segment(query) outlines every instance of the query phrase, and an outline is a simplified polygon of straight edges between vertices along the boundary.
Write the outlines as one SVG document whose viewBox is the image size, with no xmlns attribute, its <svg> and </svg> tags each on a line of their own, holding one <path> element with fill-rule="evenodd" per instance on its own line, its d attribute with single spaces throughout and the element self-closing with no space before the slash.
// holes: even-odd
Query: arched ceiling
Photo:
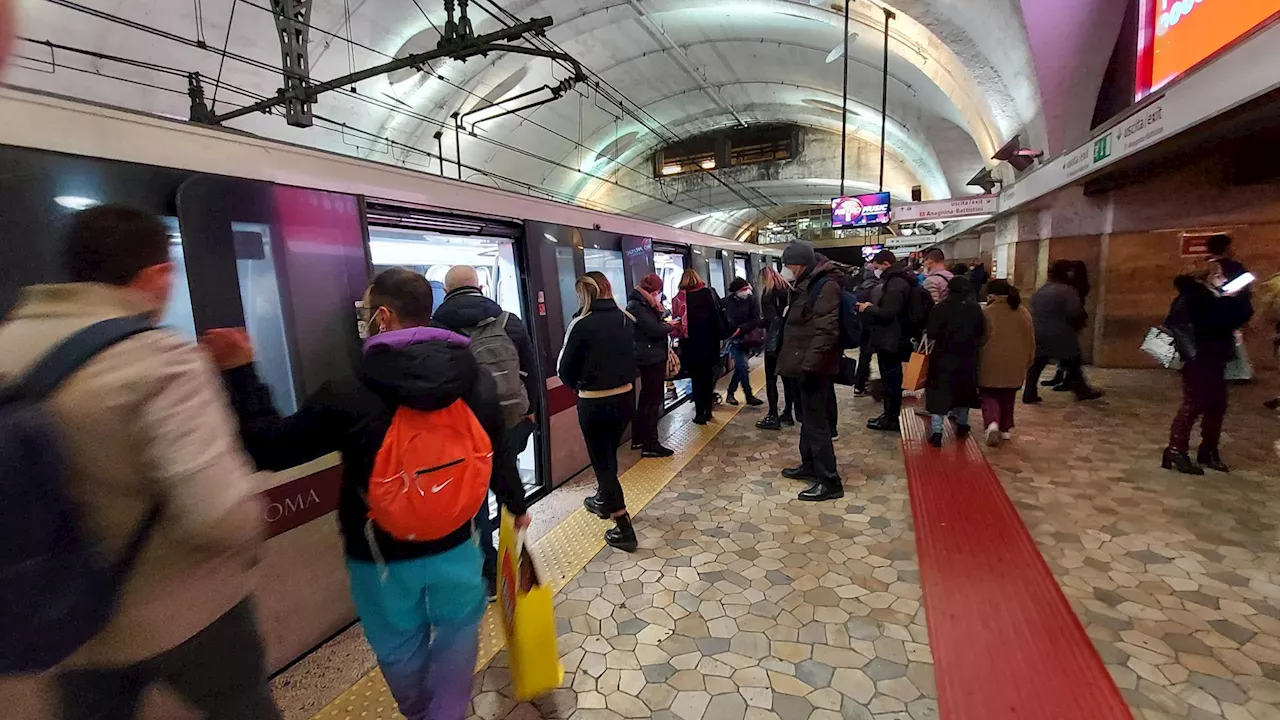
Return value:
<svg viewBox="0 0 1280 720">
<path fill-rule="evenodd" d="M 825 203 L 839 188 L 842 61 L 827 62 L 844 37 L 843 5 L 811 0 L 496 0 L 503 10 L 522 19 L 550 15 L 555 22 L 546 37 L 591 70 L 593 81 L 536 110 L 487 122 L 458 138 L 466 179 L 674 223 L 707 214 L 721 234 L 733 235 L 763 215 L 778 217 L 782 209 Z M 1021 131 L 1034 143 L 1045 135 L 1039 96 L 1019 0 L 894 0 L 890 36 L 885 188 L 902 197 L 917 183 L 929 198 L 970 192 L 962 185 L 1006 139 Z M 19 32 L 24 36 L 203 75 L 211 96 L 218 76 L 217 111 L 251 102 L 239 89 L 267 97 L 279 87 L 279 50 L 267 0 L 80 0 L 20 0 Z M 465 62 L 435 61 L 429 73 L 405 70 L 362 83 L 351 92 L 325 94 L 316 104 L 317 127 L 292 129 L 278 116 L 252 115 L 228 123 L 236 129 L 437 172 L 436 148 L 443 147 L 446 175 L 456 174 L 452 116 L 564 79 L 569 71 L 549 59 L 497 53 Z M 312 78 L 324 80 L 434 46 L 445 17 L 441 0 L 314 0 L 310 45 Z M 183 77 L 20 41 L 5 81 L 85 98 L 185 118 L 188 108 Z M 653 180 L 648 156 L 671 140 L 740 124 L 793 123 L 805 129 L 805 154 L 766 177 L 725 168 L 710 176 Z M 851 5 L 848 121 L 851 189 L 874 189 L 878 184 L 884 11 L 879 0 L 858 0 Z M 85 6 L 184 38 L 202 37 L 209 48 L 234 54 L 222 63 L 218 54 L 83 12 Z M 501 24 L 487 13 L 494 0 L 472 0 L 471 15 L 477 34 L 497 30 Z M 94 71 L 148 84 L 144 86 L 100 76 Z"/>
</svg>

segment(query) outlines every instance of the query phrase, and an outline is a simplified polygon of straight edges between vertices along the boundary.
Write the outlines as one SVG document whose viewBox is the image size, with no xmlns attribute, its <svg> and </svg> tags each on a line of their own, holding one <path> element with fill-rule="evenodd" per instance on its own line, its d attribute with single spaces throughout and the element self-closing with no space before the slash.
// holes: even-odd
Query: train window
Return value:
<svg viewBox="0 0 1280 720">
<path fill-rule="evenodd" d="M 567 328 L 578 309 L 578 303 L 575 288 L 577 276 L 574 247 L 556 246 L 555 251 L 555 256 L 557 275 L 563 318 L 563 327 Z"/>
<path fill-rule="evenodd" d="M 620 306 L 625 307 L 627 291 L 623 270 L 624 264 L 622 251 L 618 251 L 595 248 L 584 248 L 585 269 L 589 272 L 594 271 L 602 272 L 608 279 L 611 285 L 615 302 Z"/>
<path fill-rule="evenodd" d="M 721 297 L 725 296 L 726 290 L 724 280 L 724 266 L 719 251 L 711 251 L 710 265 L 709 273 L 710 277 L 707 280 L 708 285 L 716 291 Z"/>
<path fill-rule="evenodd" d="M 685 258 L 683 254 L 657 251 L 654 255 L 655 271 L 663 281 L 663 292 L 669 309 L 671 300 L 679 293 L 679 283 L 685 270 Z"/>
<path fill-rule="evenodd" d="M 751 277 L 749 276 L 747 259 L 744 257 L 735 257 L 734 264 L 735 274 L 735 278 L 740 278 L 751 281 Z"/>
<path fill-rule="evenodd" d="M 246 328 L 253 342 L 255 353 L 255 363 L 264 383 L 268 386 L 279 411 L 287 416 L 297 410 L 296 394 L 283 314 L 283 300 L 277 280 L 276 259 L 273 252 L 269 226 L 255 223 L 231 223 L 236 239 L 236 263 Z"/>
<path fill-rule="evenodd" d="M 172 330 L 186 339 L 195 342 L 197 335 L 184 253 L 182 246 L 177 217 L 162 217 L 169 230 L 170 236 L 170 258 L 175 267 L 170 300 L 160 324 Z"/>
</svg>

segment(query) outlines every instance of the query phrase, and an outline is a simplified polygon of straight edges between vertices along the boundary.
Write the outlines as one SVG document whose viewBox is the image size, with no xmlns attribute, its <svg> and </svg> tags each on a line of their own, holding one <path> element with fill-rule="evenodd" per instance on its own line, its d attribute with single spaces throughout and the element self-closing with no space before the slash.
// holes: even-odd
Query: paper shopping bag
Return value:
<svg viewBox="0 0 1280 720">
<path fill-rule="evenodd" d="M 501 515 L 499 545 L 499 570 L 498 577 L 500 608 L 506 639 L 515 700 L 528 701 L 558 688 L 563 681 L 564 674 L 557 647 L 557 635 L 552 591 L 541 579 L 525 544 L 525 532 L 516 532 L 512 516 L 504 509 Z"/>
<path fill-rule="evenodd" d="M 904 372 L 903 391 L 917 391 L 923 389 L 927 382 L 930 355 L 933 345 L 926 339 L 922 340 L 917 350 L 911 355 Z"/>
</svg>

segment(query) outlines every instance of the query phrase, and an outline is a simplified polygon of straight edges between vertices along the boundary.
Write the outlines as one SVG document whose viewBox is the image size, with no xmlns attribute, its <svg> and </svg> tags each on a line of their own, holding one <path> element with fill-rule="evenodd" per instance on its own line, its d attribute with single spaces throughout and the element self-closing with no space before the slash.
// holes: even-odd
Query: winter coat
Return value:
<svg viewBox="0 0 1280 720">
<path fill-rule="evenodd" d="M 986 330 L 985 320 L 982 307 L 968 296 L 953 295 L 933 308 L 929 318 L 927 336 L 934 349 L 930 355 L 926 388 L 926 409 L 932 414 L 945 414 L 955 408 L 968 407 L 980 407 L 980 398 L 978 389 L 979 357 Z"/>
<path fill-rule="evenodd" d="M 473 412 L 490 438 L 495 458 L 505 458 L 506 426 L 493 377 L 478 365 L 468 348 L 468 338 L 439 327 L 415 327 L 379 333 L 364 341 L 362 361 L 356 376 L 330 381 L 305 400 L 296 414 L 281 418 L 271 401 L 270 394 L 251 364 L 225 373 L 249 452 L 261 469 L 282 470 L 340 451 L 342 464 L 338 519 L 347 558 L 373 562 L 374 556 L 365 532 L 370 510 L 364 499 L 376 457 L 398 406 L 427 411 L 442 409 L 461 399 Z M 442 553 L 472 540 L 470 521 L 440 539 L 423 542 L 401 541 L 374 525 L 373 532 L 378 551 L 385 561 L 407 560 Z M 495 462 L 489 486 L 506 509 L 518 515 L 526 511 L 525 493 L 514 464 Z"/>
<path fill-rule="evenodd" d="M 504 311 L 496 302 L 484 296 L 479 289 L 472 287 L 461 287 L 449 292 L 432 313 L 433 324 L 467 336 L 473 328 L 486 319 L 500 316 Z M 536 414 L 538 401 L 541 396 L 542 376 L 538 370 L 535 350 L 529 333 L 522 319 L 512 312 L 509 316 L 504 329 L 517 350 L 522 378 L 529 402 L 528 414 Z"/>
<path fill-rule="evenodd" d="M 69 498 L 81 513 L 83 528 L 103 557 L 116 558 L 156 504 L 162 513 L 123 585 L 118 604 L 105 626 L 67 661 L 68 666 L 123 667 L 149 659 L 190 639 L 245 599 L 252 590 L 252 567 L 262 531 L 262 506 L 257 494 L 266 489 L 245 453 L 217 373 L 204 350 L 162 328 L 136 335 L 101 352 L 61 385 L 51 396 L 48 404 L 65 444 Z M 0 329 L 0 386 L 15 380 L 60 341 L 98 321 L 156 312 L 156 302 L 127 288 L 91 283 L 27 287 Z"/>
<path fill-rule="evenodd" d="M 881 279 L 876 276 L 874 272 L 870 267 L 866 267 L 862 273 L 858 284 L 852 291 L 857 298 L 858 302 L 877 302 L 879 294 L 877 290 L 881 285 Z"/>
<path fill-rule="evenodd" d="M 565 385 L 577 391 L 579 397 L 590 397 L 633 384 L 637 374 L 637 365 L 635 357 L 635 323 L 631 316 L 622 310 L 611 297 L 594 300 L 587 312 L 576 315 L 565 332 L 565 340 L 557 364 L 559 376 Z"/>
<path fill-rule="evenodd" d="M 922 282 L 923 287 L 928 291 L 935 305 L 940 303 L 948 297 L 950 291 L 948 283 L 954 277 L 953 272 L 940 268 L 927 273 Z"/>
<path fill-rule="evenodd" d="M 665 364 L 667 359 L 668 341 L 672 327 L 663 321 L 660 313 L 639 289 L 633 289 L 628 298 L 627 311 L 634 319 L 634 334 L 635 362 L 638 367 L 646 367 L 661 363 Z"/>
<path fill-rule="evenodd" d="M 760 308 L 754 295 L 750 295 L 744 299 L 731 294 L 722 301 L 731 334 L 736 330 L 738 339 L 742 338 L 752 331 L 761 326 L 762 321 Z"/>
<path fill-rule="evenodd" d="M 842 290 L 845 280 L 843 273 L 831 261 L 823 261 L 805 271 L 796 281 L 794 299 L 787 311 L 783 334 L 782 349 L 778 359 L 777 371 L 782 377 L 801 378 L 808 373 L 830 378 L 838 372 L 841 353 L 839 342 L 839 314 Z M 815 284 L 825 279 L 815 300 L 812 290 Z"/>
<path fill-rule="evenodd" d="M 686 335 L 681 342 L 681 364 L 686 367 L 708 367 L 714 365 L 720 359 L 720 343 L 726 335 L 721 304 L 714 290 L 705 286 L 694 290 L 682 292 L 685 296 L 685 313 L 682 323 L 686 329 Z"/>
<path fill-rule="evenodd" d="M 992 296 L 984 311 L 986 319 L 986 337 L 980 356 L 978 385 L 983 388 L 1017 389 L 1023 385 L 1027 371 L 1034 360 L 1036 348 L 1034 327 L 1031 314 L 1024 305 L 1015 310 L 1011 308 L 1005 296 Z"/>
<path fill-rule="evenodd" d="M 914 283 L 912 276 L 902 266 L 894 266 L 882 274 L 880 287 L 874 292 L 878 296 L 873 305 L 861 313 L 864 325 L 870 327 L 870 345 L 875 351 L 905 354 L 911 351 L 909 324 L 909 296 Z"/>
<path fill-rule="evenodd" d="M 1165 321 L 1165 326 L 1175 330 L 1182 328 L 1189 329 L 1195 346 L 1196 358 L 1227 363 L 1237 358 L 1235 333 L 1251 319 L 1253 313 L 1250 301 L 1242 295 L 1230 296 L 1220 296 L 1193 277 L 1183 275 L 1176 277 L 1174 283 L 1179 293 L 1171 305 L 1169 314 Z"/>
<path fill-rule="evenodd" d="M 762 324 L 766 331 L 765 352 L 770 354 L 770 348 L 778 348 L 771 356 L 781 351 L 781 341 L 786 320 L 786 313 L 794 294 L 794 290 L 788 286 L 781 286 L 771 292 L 767 292 L 761 297 Z M 772 339 L 776 334 L 777 340 Z"/>
<path fill-rule="evenodd" d="M 1087 318 L 1080 296 L 1075 288 L 1065 283 L 1050 282 L 1035 292 L 1030 301 L 1030 308 L 1035 327 L 1037 350 L 1039 356 L 1057 360 L 1072 360 L 1081 358 L 1079 334 L 1086 324 Z"/>
</svg>

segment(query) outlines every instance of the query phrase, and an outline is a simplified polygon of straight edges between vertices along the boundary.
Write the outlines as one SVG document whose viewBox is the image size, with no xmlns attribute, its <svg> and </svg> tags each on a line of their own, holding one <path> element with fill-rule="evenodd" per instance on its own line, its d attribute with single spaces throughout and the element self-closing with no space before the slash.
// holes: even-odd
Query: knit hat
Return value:
<svg viewBox="0 0 1280 720">
<path fill-rule="evenodd" d="M 639 288 L 647 292 L 652 293 L 657 292 L 663 289 L 663 284 L 661 279 L 657 274 L 651 273 L 643 278 L 639 284 Z"/>
<path fill-rule="evenodd" d="M 789 244 L 784 251 L 782 257 L 782 263 L 785 265 L 800 265 L 808 267 L 817 264 L 815 247 L 812 243 L 805 241 L 796 241 Z"/>
</svg>

